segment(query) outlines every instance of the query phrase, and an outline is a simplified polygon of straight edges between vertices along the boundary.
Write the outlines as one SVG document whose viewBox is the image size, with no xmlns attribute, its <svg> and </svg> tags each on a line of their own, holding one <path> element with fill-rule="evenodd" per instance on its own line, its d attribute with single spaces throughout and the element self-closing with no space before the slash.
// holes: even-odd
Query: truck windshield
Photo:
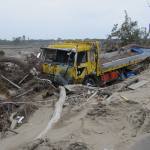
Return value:
<svg viewBox="0 0 150 150">
<path fill-rule="evenodd" d="M 55 50 L 51 49 L 53 50 L 49 49 L 51 50 L 45 50 L 45 61 L 50 63 L 57 64 L 67 65 L 72 66 L 74 63 L 75 52 L 68 51 L 62 50 Z"/>
</svg>

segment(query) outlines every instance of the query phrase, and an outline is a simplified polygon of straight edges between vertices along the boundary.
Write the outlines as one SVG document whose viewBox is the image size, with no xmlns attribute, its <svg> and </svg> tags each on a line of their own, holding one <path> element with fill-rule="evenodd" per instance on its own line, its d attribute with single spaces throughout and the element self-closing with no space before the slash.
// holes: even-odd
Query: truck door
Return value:
<svg viewBox="0 0 150 150">
<path fill-rule="evenodd" d="M 90 69 L 89 67 L 89 72 L 96 72 L 96 49 L 94 48 L 90 50 L 89 53 L 89 63 Z"/>
<path fill-rule="evenodd" d="M 77 60 L 76 64 L 77 62 L 77 66 L 76 75 L 77 79 L 84 79 L 85 76 L 87 72 L 88 62 L 88 58 L 87 51 L 81 51 L 83 52 L 78 52 L 77 55 Z"/>
</svg>

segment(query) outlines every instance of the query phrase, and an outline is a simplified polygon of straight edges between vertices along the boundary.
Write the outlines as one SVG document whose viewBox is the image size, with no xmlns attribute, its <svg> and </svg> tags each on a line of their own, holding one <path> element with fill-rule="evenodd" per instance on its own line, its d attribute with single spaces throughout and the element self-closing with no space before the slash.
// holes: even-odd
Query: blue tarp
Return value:
<svg viewBox="0 0 150 150">
<path fill-rule="evenodd" d="M 142 48 L 138 47 L 134 47 L 130 49 L 132 50 L 131 51 L 136 53 L 139 54 L 147 54 L 145 55 L 150 56 L 150 48 Z"/>
<path fill-rule="evenodd" d="M 136 53 L 141 54 L 144 52 L 142 48 L 132 48 L 131 51 Z"/>
<path fill-rule="evenodd" d="M 133 71 L 128 72 L 126 73 L 126 77 L 129 78 L 135 76 L 137 74 Z"/>
</svg>

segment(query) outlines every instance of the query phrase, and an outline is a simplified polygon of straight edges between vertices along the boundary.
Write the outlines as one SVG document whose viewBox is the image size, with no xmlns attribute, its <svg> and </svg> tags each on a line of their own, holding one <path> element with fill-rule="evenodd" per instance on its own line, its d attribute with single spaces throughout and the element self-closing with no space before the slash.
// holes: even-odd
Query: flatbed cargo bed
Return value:
<svg viewBox="0 0 150 150">
<path fill-rule="evenodd" d="M 150 49 L 136 48 L 134 48 L 125 52 L 117 52 L 107 53 L 103 54 L 103 55 L 100 60 L 101 62 L 99 63 L 103 65 L 101 67 L 103 71 L 104 72 L 108 72 L 106 71 L 118 69 L 129 65 L 131 64 L 135 64 L 139 62 L 141 62 L 147 58 L 150 57 Z"/>
</svg>

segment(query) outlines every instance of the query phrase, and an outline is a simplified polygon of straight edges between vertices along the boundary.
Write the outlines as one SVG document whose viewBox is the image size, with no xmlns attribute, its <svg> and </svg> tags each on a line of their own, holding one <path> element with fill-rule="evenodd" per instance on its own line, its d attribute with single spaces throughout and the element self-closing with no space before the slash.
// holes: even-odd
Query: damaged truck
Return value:
<svg viewBox="0 0 150 150">
<path fill-rule="evenodd" d="M 73 84 L 80 83 L 93 86 L 101 86 L 116 80 L 122 80 L 130 76 L 136 75 L 137 73 L 149 66 L 150 49 L 134 46 L 123 48 L 115 52 L 107 53 L 103 52 L 101 49 L 100 43 L 96 41 L 92 42 L 82 41 L 69 41 L 67 42 L 62 42 L 49 45 L 47 48 L 42 48 L 38 56 L 40 60 L 41 68 L 42 73 L 48 77 L 52 81 L 60 85 Z"/>
</svg>

